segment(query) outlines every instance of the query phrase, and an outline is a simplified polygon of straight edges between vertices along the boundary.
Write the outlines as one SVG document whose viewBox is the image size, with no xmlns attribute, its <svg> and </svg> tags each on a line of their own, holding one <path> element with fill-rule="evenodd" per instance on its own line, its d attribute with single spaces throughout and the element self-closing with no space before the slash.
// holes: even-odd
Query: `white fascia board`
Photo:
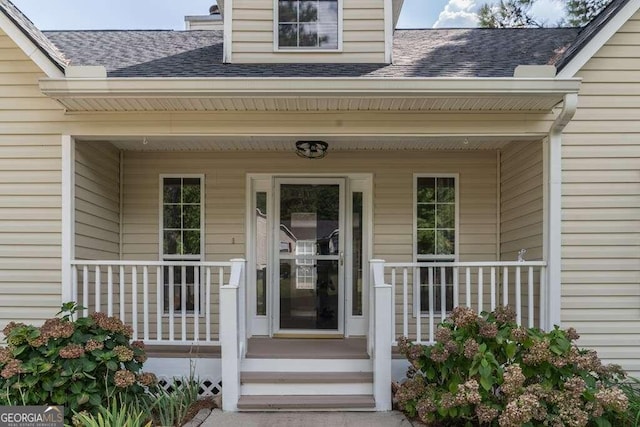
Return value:
<svg viewBox="0 0 640 427">
<path fill-rule="evenodd" d="M 640 0 L 630 0 L 623 8 L 616 13 L 604 27 L 600 29 L 594 37 L 584 46 L 579 51 L 562 69 L 558 74 L 558 78 L 572 78 L 604 45 L 640 8 Z"/>
<path fill-rule="evenodd" d="M 167 96 L 177 97 L 184 96 L 206 97 L 211 96 L 318 96 L 346 96 L 350 95 L 371 96 L 442 96 L 465 95 L 492 96 L 578 93 L 581 79 L 519 78 L 372 78 L 190 78 L 118 78 L 96 79 L 40 79 L 40 87 L 43 93 L 53 98 L 103 96 L 107 97 L 124 96 L 142 96 L 146 97 Z"/>
<path fill-rule="evenodd" d="M 33 41 L 26 36 L 20 28 L 3 13 L 0 13 L 0 29 L 7 34 L 19 48 L 50 78 L 59 78 L 64 77 L 64 73 Z"/>
</svg>

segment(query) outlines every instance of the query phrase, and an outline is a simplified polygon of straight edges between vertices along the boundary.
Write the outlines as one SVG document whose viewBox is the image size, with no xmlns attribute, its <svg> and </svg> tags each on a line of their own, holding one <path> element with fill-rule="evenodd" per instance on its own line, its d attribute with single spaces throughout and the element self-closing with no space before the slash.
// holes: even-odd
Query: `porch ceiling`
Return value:
<svg viewBox="0 0 640 427">
<path fill-rule="evenodd" d="M 580 81 L 536 78 L 505 78 L 447 79 L 399 78 L 395 79 L 367 78 L 220 78 L 198 79 L 101 79 L 75 78 L 69 79 L 44 79 L 39 83 L 43 93 L 61 103 L 69 112 L 166 111 L 269 111 L 479 111 L 536 112 L 549 111 L 563 100 L 564 94 L 577 92 Z"/>
<path fill-rule="evenodd" d="M 300 139 L 323 140 L 329 143 L 330 151 L 345 151 L 406 150 L 414 151 L 433 150 L 493 150 L 501 148 L 512 142 L 526 142 L 540 140 L 543 136 L 467 136 L 413 137 L 362 137 L 358 136 L 340 137 L 310 136 L 299 137 L 285 136 L 246 136 L 232 137 L 190 136 L 180 137 L 174 136 L 118 137 L 109 138 L 105 141 L 104 137 L 94 138 L 88 137 L 78 138 L 77 141 L 103 141 L 111 143 L 119 149 L 131 151 L 265 151 L 282 152 L 293 151 L 295 142 Z"/>
</svg>

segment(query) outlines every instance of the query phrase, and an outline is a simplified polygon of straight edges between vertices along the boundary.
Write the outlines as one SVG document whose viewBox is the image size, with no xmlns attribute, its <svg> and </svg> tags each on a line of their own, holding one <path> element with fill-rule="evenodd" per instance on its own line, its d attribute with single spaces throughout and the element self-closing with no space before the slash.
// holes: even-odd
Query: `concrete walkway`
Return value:
<svg viewBox="0 0 640 427">
<path fill-rule="evenodd" d="M 414 425 L 401 413 L 396 411 L 390 412 L 253 412 L 235 413 L 223 412 L 215 409 L 204 422 L 201 427 L 282 427 L 376 427 L 411 427 Z"/>
</svg>

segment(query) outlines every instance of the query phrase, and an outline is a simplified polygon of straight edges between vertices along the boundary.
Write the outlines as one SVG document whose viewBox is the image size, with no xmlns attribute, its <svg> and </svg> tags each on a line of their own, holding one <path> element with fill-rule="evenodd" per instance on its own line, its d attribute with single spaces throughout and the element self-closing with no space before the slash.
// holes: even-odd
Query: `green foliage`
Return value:
<svg viewBox="0 0 640 427">
<path fill-rule="evenodd" d="M 148 416 L 144 409 L 133 403 L 119 402 L 114 398 L 107 407 L 103 406 L 98 407 L 95 415 L 85 412 L 78 413 L 73 416 L 73 426 L 92 427 L 151 427 L 152 423 L 148 420 Z"/>
<path fill-rule="evenodd" d="M 587 24 L 601 12 L 610 2 L 610 0 L 567 0 L 565 7 L 567 14 L 566 23 L 570 26 L 581 27 Z"/>
<path fill-rule="evenodd" d="M 626 381 L 618 386 L 625 392 L 629 402 L 629 406 L 627 412 L 626 423 L 625 425 L 632 427 L 640 427 L 640 379 L 630 377 Z"/>
<path fill-rule="evenodd" d="M 604 366 L 594 351 L 578 349 L 573 342 L 578 336 L 574 329 L 562 330 L 557 327 L 548 333 L 536 328 L 517 327 L 515 313 L 507 307 L 479 316 L 471 309 L 459 307 L 454 309 L 450 317 L 439 325 L 435 338 L 436 343 L 431 346 L 414 345 L 402 338 L 398 347 L 411 363 L 407 381 L 398 387 L 394 399 L 398 407 L 412 417 L 416 416 L 429 425 L 472 425 L 513 426 L 554 425 L 591 426 L 622 425 L 628 405 L 628 399 L 618 385 L 625 375 L 618 366 Z"/>
<path fill-rule="evenodd" d="M 152 415 L 155 424 L 165 426 L 179 426 L 183 424 L 183 421 L 189 409 L 198 399 L 200 384 L 192 375 L 190 378 L 174 379 L 174 383 L 171 390 L 166 390 L 162 388 L 158 388 L 152 395 L 152 399 L 148 401 L 145 405 L 146 412 Z"/>
<path fill-rule="evenodd" d="M 484 28 L 508 28 L 531 27 L 543 27 L 549 24 L 536 18 L 531 11 L 536 0 L 499 0 L 501 1 L 482 4 L 477 13 L 478 21 L 478 26 Z M 565 0 L 564 7 L 566 14 L 564 18 L 558 17 L 559 19 L 555 22 L 549 23 L 553 26 L 560 26 L 581 27 L 587 24 L 594 18 L 601 13 L 611 0 Z"/>
<path fill-rule="evenodd" d="M 76 313 L 80 308 L 74 303 L 65 303 L 57 317 L 48 320 L 40 327 L 12 322 L 3 330 L 8 346 L 0 349 L 0 403 L 9 402 L 30 405 L 56 404 L 65 406 L 65 414 L 68 419 L 72 413 L 84 411 L 94 413 L 116 395 L 123 403 L 145 394 L 149 386 L 155 386 L 155 376 L 140 372 L 147 355 L 141 342 L 129 343 L 133 330 L 118 319 L 98 313 L 76 319 Z"/>
<path fill-rule="evenodd" d="M 510 28 L 533 27 L 542 27 L 544 23 L 535 19 L 531 13 L 531 9 L 534 4 L 535 0 L 501 0 L 495 4 L 484 3 L 481 7 L 478 12 L 479 27 L 486 28 Z"/>
</svg>

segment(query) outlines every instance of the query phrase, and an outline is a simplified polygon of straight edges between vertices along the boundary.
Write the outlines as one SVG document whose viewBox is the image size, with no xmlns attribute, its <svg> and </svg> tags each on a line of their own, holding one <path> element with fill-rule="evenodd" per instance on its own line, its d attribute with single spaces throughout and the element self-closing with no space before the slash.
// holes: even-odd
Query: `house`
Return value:
<svg viewBox="0 0 640 427">
<path fill-rule="evenodd" d="M 394 30 L 403 0 L 332 0 L 298 11 L 299 1 L 220 0 L 224 30 L 164 31 L 40 31 L 8 0 L 0 0 L 0 321 L 38 322 L 55 314 L 62 301 L 76 300 L 87 309 L 121 316 L 151 348 L 149 367 L 169 379 L 195 369 L 210 393 L 222 387 L 224 410 L 281 409 L 391 409 L 390 381 L 403 373 L 404 361 L 394 355 L 394 343 L 401 335 L 428 344 L 438 323 L 454 305 L 468 305 L 481 312 L 505 303 L 516 307 L 521 324 L 551 328 L 556 324 L 576 327 L 582 335 L 580 345 L 597 349 L 602 357 L 640 374 L 640 0 L 615 0 L 586 28 Z"/>
</svg>

